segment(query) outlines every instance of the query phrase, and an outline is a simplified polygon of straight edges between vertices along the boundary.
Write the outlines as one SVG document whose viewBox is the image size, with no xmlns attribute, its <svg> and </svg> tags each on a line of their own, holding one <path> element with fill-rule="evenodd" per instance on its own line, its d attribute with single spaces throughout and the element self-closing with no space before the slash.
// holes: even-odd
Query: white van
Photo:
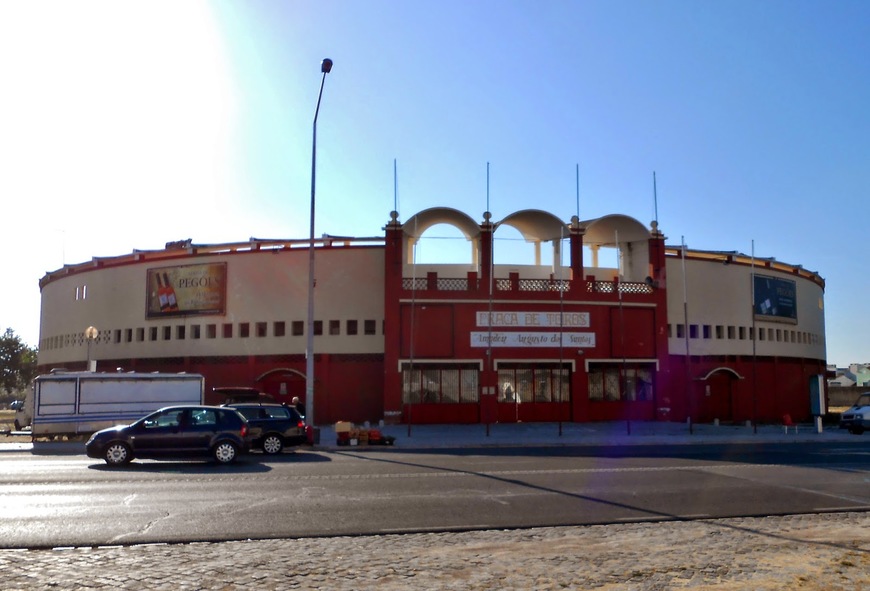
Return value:
<svg viewBox="0 0 870 591">
<path fill-rule="evenodd" d="M 17 431 L 30 426 L 32 436 L 74 435 L 92 433 L 103 428 L 130 423 L 151 412 L 167 406 L 186 404 L 203 405 L 204 379 L 200 374 L 170 373 L 103 373 L 63 371 L 37 376 L 22 408 L 16 412 L 14 424 Z"/>
</svg>

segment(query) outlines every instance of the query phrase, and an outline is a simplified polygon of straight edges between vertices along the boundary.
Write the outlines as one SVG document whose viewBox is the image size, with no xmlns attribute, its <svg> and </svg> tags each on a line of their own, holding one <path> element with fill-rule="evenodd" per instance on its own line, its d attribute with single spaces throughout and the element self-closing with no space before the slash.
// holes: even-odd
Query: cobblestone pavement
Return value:
<svg viewBox="0 0 870 591">
<path fill-rule="evenodd" d="M 838 513 L 834 514 L 572 527 L 561 527 L 490 531 L 250 541 L 37 550 L 3 550 L 0 555 L 4 589 L 101 590 L 127 589 L 188 590 L 280 589 L 379 590 L 433 589 L 458 590 L 528 590 L 579 589 L 642 591 L 678 589 L 757 590 L 870 590 L 870 513 Z"/>
</svg>

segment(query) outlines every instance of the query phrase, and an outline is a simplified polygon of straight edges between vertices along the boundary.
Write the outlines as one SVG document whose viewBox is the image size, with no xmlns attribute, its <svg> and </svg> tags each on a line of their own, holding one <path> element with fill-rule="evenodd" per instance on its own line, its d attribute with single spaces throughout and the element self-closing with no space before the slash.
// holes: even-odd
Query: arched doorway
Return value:
<svg viewBox="0 0 870 591">
<path fill-rule="evenodd" d="M 717 419 L 721 422 L 731 422 L 735 419 L 736 399 L 736 381 L 745 379 L 734 370 L 727 367 L 720 367 L 712 370 L 698 379 L 702 387 L 695 390 L 696 394 L 697 421 L 702 422 L 712 422 Z"/>
<path fill-rule="evenodd" d="M 307 404 L 306 395 L 306 379 L 305 374 L 297 370 L 289 368 L 278 368 L 267 371 L 256 378 L 256 382 L 261 392 L 269 394 L 278 402 L 290 402 L 293 397 L 299 397 L 302 402 Z"/>
</svg>

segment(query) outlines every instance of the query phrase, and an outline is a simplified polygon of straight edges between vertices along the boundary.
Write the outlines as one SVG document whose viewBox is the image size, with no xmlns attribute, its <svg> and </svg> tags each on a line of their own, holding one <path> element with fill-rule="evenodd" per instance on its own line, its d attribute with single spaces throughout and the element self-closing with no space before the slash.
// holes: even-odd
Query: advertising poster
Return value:
<svg viewBox="0 0 870 591">
<path fill-rule="evenodd" d="M 194 315 L 220 315 L 225 313 L 226 303 L 226 285 L 227 269 L 225 263 L 192 265 L 147 269 L 147 277 L 146 318 Z"/>
<path fill-rule="evenodd" d="M 796 282 L 792 280 L 781 279 L 763 275 L 754 275 L 754 312 L 756 319 L 797 323 L 796 288 Z"/>
</svg>

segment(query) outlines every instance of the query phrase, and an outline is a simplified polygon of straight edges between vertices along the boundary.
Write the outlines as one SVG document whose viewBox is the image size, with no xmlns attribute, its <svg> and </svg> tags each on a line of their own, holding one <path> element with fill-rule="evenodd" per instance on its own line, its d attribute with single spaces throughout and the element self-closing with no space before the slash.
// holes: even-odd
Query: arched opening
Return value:
<svg viewBox="0 0 870 591">
<path fill-rule="evenodd" d="M 255 382 L 260 390 L 260 391 L 270 395 L 278 402 L 282 403 L 291 401 L 293 397 L 299 397 L 303 403 L 308 403 L 305 399 L 306 389 L 306 378 L 303 372 L 290 368 L 277 368 L 265 372 L 256 378 Z"/>
<path fill-rule="evenodd" d="M 702 386 L 695 389 L 695 401 L 696 415 L 698 422 L 713 422 L 717 420 L 721 422 L 732 422 L 737 418 L 736 406 L 737 402 L 736 397 L 737 390 L 736 383 L 744 378 L 730 367 L 717 367 L 696 380 Z"/>
</svg>

